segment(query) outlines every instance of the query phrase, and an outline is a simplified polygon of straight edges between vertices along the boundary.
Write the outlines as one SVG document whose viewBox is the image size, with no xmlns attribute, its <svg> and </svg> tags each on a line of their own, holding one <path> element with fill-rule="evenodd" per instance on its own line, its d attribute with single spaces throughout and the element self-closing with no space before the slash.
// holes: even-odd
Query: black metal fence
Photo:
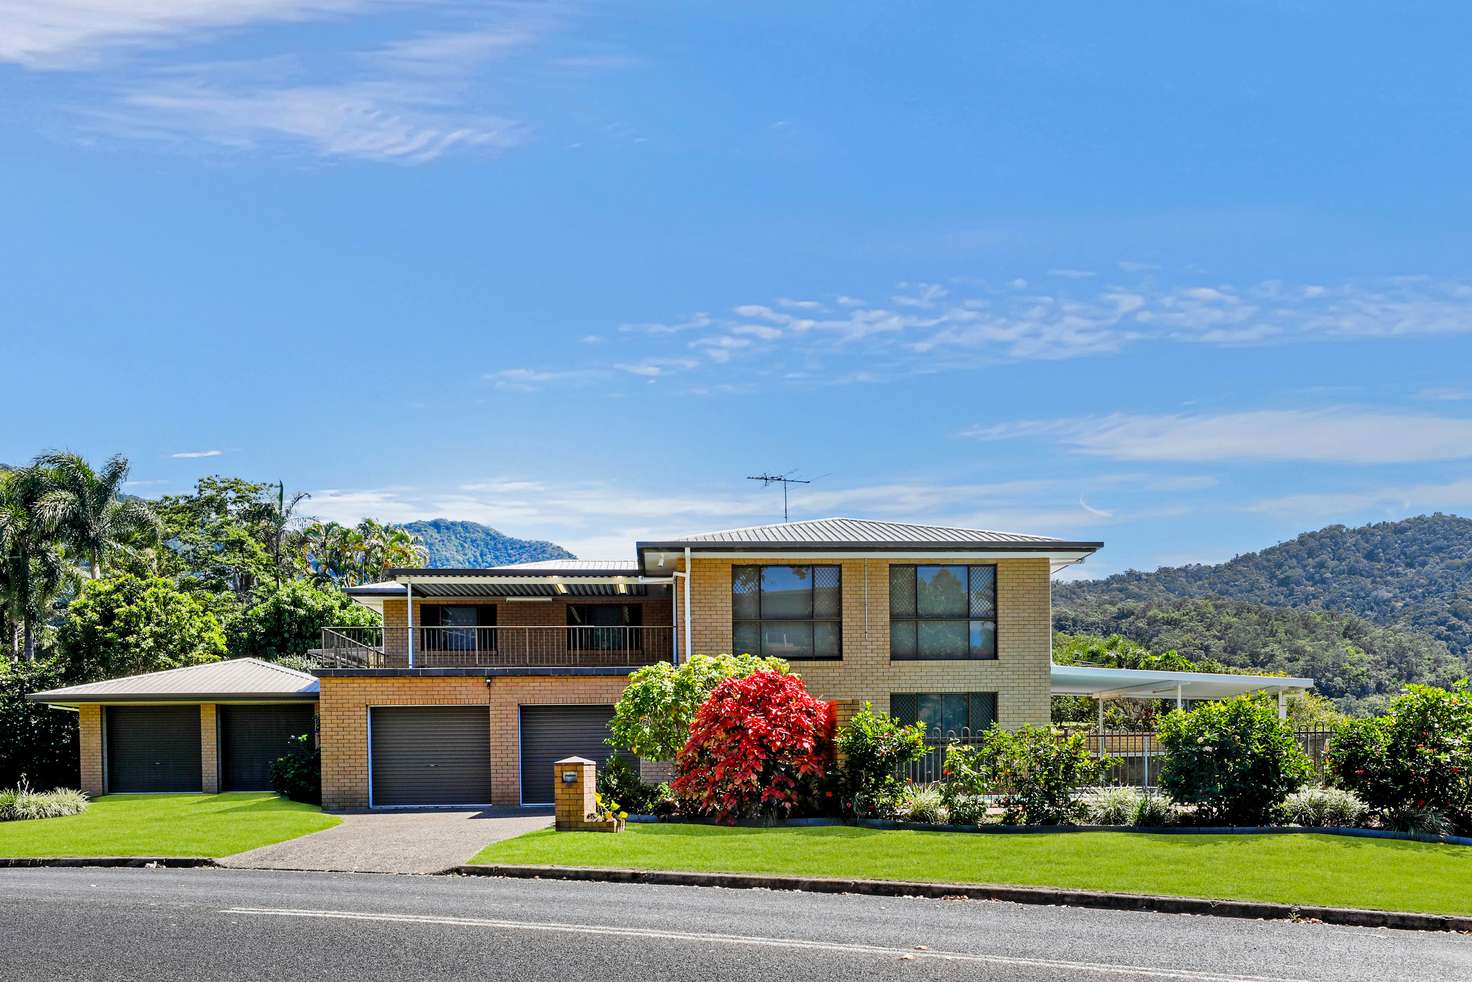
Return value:
<svg viewBox="0 0 1472 982">
<path fill-rule="evenodd" d="M 1161 765 L 1166 755 L 1154 731 L 1106 731 L 1086 733 L 1089 750 L 1114 758 L 1105 780 L 1105 786 L 1130 786 L 1150 789 L 1156 786 Z M 983 731 L 963 729 L 958 731 L 934 732 L 927 737 L 928 750 L 922 758 L 906 767 L 901 777 L 916 783 L 933 783 L 942 780 L 946 748 L 952 743 L 973 746 L 981 743 Z M 1322 729 L 1295 730 L 1295 736 L 1311 761 L 1316 775 L 1322 778 L 1325 766 L 1325 752 L 1333 731 Z"/>
</svg>

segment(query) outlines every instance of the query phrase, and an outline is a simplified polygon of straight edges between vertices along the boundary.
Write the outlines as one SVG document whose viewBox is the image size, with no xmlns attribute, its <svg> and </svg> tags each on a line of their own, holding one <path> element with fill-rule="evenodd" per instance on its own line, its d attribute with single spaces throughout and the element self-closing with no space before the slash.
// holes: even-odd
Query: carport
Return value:
<svg viewBox="0 0 1472 982">
<path fill-rule="evenodd" d="M 248 657 L 90 683 L 31 694 L 28 700 L 79 713 L 81 786 L 90 795 L 117 793 L 215 792 L 223 790 L 269 790 L 271 762 L 288 752 L 292 736 L 314 733 L 318 680 L 312 675 Z"/>
</svg>

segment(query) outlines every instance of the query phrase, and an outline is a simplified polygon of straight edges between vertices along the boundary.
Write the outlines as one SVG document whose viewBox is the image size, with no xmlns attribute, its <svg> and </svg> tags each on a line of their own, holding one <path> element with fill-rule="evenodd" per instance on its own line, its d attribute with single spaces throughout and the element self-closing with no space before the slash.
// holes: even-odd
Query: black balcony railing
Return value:
<svg viewBox="0 0 1472 982">
<path fill-rule="evenodd" d="M 324 665 L 372 668 L 500 667 L 581 667 L 646 665 L 671 658 L 675 629 L 668 625 L 645 626 L 510 626 L 474 627 L 330 627 L 323 630 L 321 655 Z"/>
</svg>

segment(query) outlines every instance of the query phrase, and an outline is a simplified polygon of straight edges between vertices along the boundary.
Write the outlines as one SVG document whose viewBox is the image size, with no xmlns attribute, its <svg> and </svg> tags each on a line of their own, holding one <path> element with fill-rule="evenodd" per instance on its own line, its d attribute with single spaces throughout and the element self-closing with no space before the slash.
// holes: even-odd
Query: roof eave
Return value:
<svg viewBox="0 0 1472 982">
<path fill-rule="evenodd" d="M 94 693 L 84 694 L 60 692 L 46 692 L 30 693 L 25 696 L 26 701 L 56 706 L 74 706 L 82 704 L 113 703 L 175 703 L 224 703 L 247 702 L 302 701 L 316 701 L 320 698 L 318 690 L 297 692 L 210 693 L 120 693 L 106 694 Z"/>
</svg>

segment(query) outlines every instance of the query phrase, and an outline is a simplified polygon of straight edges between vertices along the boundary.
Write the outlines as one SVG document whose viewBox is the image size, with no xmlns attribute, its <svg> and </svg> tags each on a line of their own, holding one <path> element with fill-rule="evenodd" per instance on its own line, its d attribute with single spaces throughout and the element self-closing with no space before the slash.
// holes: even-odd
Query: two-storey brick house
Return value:
<svg viewBox="0 0 1472 982">
<path fill-rule="evenodd" d="M 629 674 L 642 665 L 699 654 L 745 651 L 783 657 L 816 695 L 837 702 L 841 719 L 865 702 L 943 731 L 1048 722 L 1054 692 L 1204 697 L 1267 687 L 1306 687 L 1308 680 L 1066 669 L 1051 663 L 1051 578 L 1058 570 L 1083 561 L 1103 544 L 1000 532 L 835 518 L 752 527 L 638 543 L 630 561 L 550 561 L 487 569 L 397 569 L 383 582 L 348 590 L 357 601 L 382 612 L 381 628 L 330 628 L 323 637 L 323 667 L 309 677 L 260 663 L 229 662 L 38 694 L 47 703 L 81 707 L 85 790 L 215 790 L 260 780 L 260 764 L 285 730 L 302 727 L 302 701 L 316 699 L 325 807 L 338 809 L 455 804 L 538 804 L 552 801 L 551 762 L 570 753 L 604 760 L 608 719 Z M 149 702 L 163 688 L 179 695 Z"/>
</svg>

